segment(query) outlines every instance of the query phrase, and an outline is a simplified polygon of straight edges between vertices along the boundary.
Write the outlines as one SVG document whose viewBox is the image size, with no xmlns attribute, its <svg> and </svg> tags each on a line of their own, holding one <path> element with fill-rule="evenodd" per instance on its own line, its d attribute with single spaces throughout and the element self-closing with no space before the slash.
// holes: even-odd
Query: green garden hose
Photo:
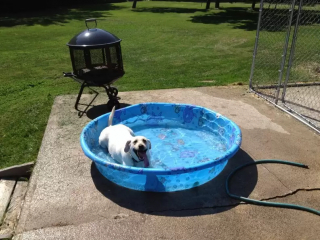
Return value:
<svg viewBox="0 0 320 240">
<path fill-rule="evenodd" d="M 286 208 L 296 209 L 306 211 L 320 216 L 320 211 L 318 211 L 314 209 L 302 206 L 293 204 L 289 204 L 276 202 L 269 202 L 257 200 L 240 196 L 230 193 L 229 188 L 229 181 L 232 176 L 238 171 L 241 169 L 251 165 L 255 165 L 259 164 L 270 163 L 285 164 L 304 168 L 308 168 L 308 166 L 300 163 L 291 162 L 287 161 L 279 160 L 271 160 L 267 159 L 269 160 L 261 160 L 250 163 L 245 164 L 237 168 L 232 172 L 231 172 L 227 178 L 226 183 L 226 190 L 228 195 L 233 198 L 236 199 L 246 202 L 258 205 Z"/>
</svg>

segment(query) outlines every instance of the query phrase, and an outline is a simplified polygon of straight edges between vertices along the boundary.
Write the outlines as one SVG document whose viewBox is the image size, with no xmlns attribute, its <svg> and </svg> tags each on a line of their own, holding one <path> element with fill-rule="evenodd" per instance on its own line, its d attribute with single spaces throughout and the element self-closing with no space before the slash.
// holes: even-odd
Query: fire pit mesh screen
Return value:
<svg viewBox="0 0 320 240">
<path fill-rule="evenodd" d="M 116 49 L 115 45 L 114 47 L 113 47 L 109 49 L 110 51 L 110 59 L 112 64 L 118 64 L 117 54 L 117 50 L 118 51 L 121 49 Z"/>
<path fill-rule="evenodd" d="M 74 73 L 82 79 L 99 84 L 106 83 L 108 85 L 124 75 L 121 56 L 121 49 L 119 45 L 112 45 L 110 46 L 105 46 L 101 48 L 87 49 L 83 50 L 75 49 L 71 49 L 71 54 L 73 58 L 74 68 Z"/>
<path fill-rule="evenodd" d="M 72 54 L 73 52 L 74 63 L 74 67 L 75 69 L 73 70 L 77 71 L 86 67 L 85 61 L 84 54 L 83 50 L 73 49 L 73 50 Z"/>
<path fill-rule="evenodd" d="M 96 65 L 105 65 L 104 49 L 91 49 L 90 52 L 91 59 L 91 63 L 93 66 Z"/>
</svg>

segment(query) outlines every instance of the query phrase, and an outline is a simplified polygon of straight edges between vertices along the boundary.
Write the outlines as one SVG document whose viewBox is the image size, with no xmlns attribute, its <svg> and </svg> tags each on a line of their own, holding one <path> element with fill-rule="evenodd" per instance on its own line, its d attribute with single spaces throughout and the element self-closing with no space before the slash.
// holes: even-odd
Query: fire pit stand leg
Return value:
<svg viewBox="0 0 320 240">
<path fill-rule="evenodd" d="M 87 109 L 88 109 L 99 94 L 98 92 L 91 88 L 90 88 L 88 84 L 84 81 L 82 84 L 77 97 L 75 105 L 75 108 L 78 112 L 78 116 L 81 117 L 82 117 L 85 112 L 86 114 Z M 86 86 L 87 87 L 92 91 L 96 94 L 95 95 L 94 97 L 89 104 L 80 104 L 79 102 L 81 98 L 81 96 L 83 92 L 83 90 Z M 80 110 L 78 107 L 78 105 L 86 105 L 86 108 L 84 110 Z"/>
<path fill-rule="evenodd" d="M 76 101 L 75 105 L 75 109 L 78 111 L 82 111 L 78 109 L 78 105 L 82 94 L 83 93 L 83 89 L 84 89 L 86 84 L 84 83 L 86 82 L 83 82 L 79 91 Z"/>
</svg>

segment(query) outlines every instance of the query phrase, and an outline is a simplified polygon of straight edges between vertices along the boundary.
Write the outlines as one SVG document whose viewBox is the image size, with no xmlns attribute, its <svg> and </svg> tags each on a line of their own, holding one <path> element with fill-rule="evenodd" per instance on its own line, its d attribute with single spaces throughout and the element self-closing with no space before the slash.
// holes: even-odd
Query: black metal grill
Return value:
<svg viewBox="0 0 320 240">
<path fill-rule="evenodd" d="M 73 72 L 64 73 L 64 77 L 70 77 L 82 84 L 74 107 L 79 111 L 79 116 L 86 112 L 87 109 L 97 96 L 99 93 L 92 89 L 96 94 L 92 101 L 88 104 L 86 109 L 82 111 L 78 109 L 79 102 L 84 88 L 87 87 L 104 87 L 109 98 L 108 104 L 110 108 L 114 106 L 119 109 L 119 103 L 118 90 L 114 87 L 109 86 L 123 76 L 124 72 L 122 58 L 120 42 L 122 41 L 112 34 L 104 30 L 96 28 L 97 24 L 96 19 L 87 19 L 85 22 L 88 29 L 80 33 L 70 40 L 70 41 L 67 45 L 69 46 L 71 62 L 72 62 Z M 96 25 L 95 28 L 90 29 L 87 24 L 88 22 L 92 22 L 94 21 Z"/>
</svg>

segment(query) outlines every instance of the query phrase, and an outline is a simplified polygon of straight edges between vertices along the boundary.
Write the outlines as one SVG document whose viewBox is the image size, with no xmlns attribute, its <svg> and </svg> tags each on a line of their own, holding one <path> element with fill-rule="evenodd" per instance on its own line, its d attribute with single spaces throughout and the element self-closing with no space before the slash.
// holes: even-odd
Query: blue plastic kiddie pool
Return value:
<svg viewBox="0 0 320 240">
<path fill-rule="evenodd" d="M 127 107 L 116 111 L 113 121 L 113 125 L 121 123 L 129 127 L 138 135 L 142 135 L 150 139 L 152 144 L 150 164 L 149 168 L 130 167 L 119 164 L 113 160 L 106 150 L 99 146 L 98 139 L 101 132 L 108 124 L 109 112 L 93 120 L 84 128 L 80 139 L 82 148 L 86 156 L 93 160 L 101 174 L 111 181 L 121 186 L 135 190 L 161 192 L 169 192 L 189 189 L 203 184 L 211 180 L 221 172 L 231 157 L 239 150 L 241 143 L 241 131 L 235 123 L 223 116 L 211 110 L 198 106 L 182 104 L 156 103 L 146 103 Z"/>
</svg>

